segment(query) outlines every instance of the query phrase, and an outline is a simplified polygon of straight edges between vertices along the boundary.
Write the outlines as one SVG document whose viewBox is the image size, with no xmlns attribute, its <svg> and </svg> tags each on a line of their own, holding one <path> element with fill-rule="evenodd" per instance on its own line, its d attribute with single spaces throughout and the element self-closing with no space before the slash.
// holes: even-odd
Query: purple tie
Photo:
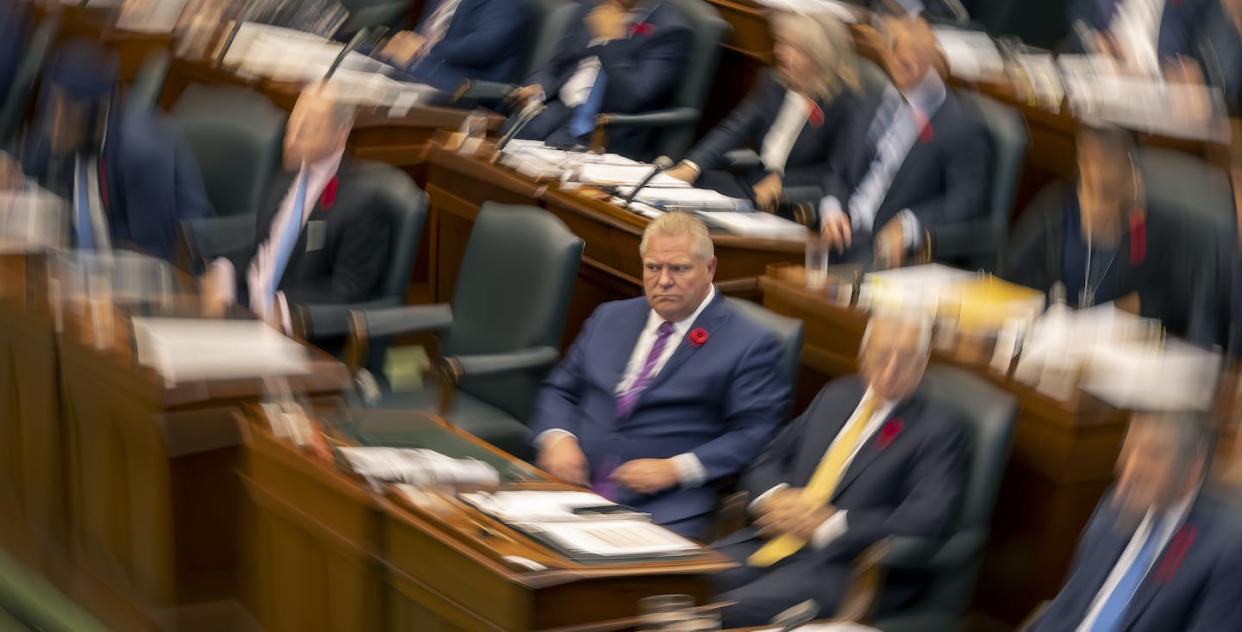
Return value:
<svg viewBox="0 0 1242 632">
<path fill-rule="evenodd" d="M 656 339 L 653 344 L 638 376 L 632 385 L 616 397 L 616 414 L 619 419 L 626 419 L 632 413 L 638 398 L 650 382 L 654 374 L 656 366 L 673 331 L 673 324 L 666 321 L 659 326 Z"/>
</svg>

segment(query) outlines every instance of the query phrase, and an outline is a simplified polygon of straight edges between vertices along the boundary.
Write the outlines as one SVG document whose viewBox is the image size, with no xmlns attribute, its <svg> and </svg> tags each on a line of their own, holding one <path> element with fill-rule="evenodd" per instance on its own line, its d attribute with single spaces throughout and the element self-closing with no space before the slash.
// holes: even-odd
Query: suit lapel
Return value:
<svg viewBox="0 0 1242 632">
<path fill-rule="evenodd" d="M 728 318 L 728 312 L 722 308 L 723 297 L 718 290 L 712 301 L 692 324 L 687 332 L 668 361 L 644 391 L 643 395 L 650 392 L 664 381 L 691 357 L 695 354 L 702 345 L 695 345 L 691 343 L 689 333 L 699 328 L 706 330 L 709 339 Z"/>
<path fill-rule="evenodd" d="M 1130 629 L 1164 586 L 1171 581 L 1181 563 L 1193 545 L 1197 529 L 1194 524 L 1198 521 L 1193 508 L 1191 514 L 1174 532 L 1155 559 L 1128 606 L 1120 630 Z"/>
<path fill-rule="evenodd" d="M 916 396 L 909 401 L 894 408 L 880 425 L 878 430 L 869 437 L 859 450 L 850 464 L 833 494 L 834 499 L 845 491 L 859 476 L 887 450 L 892 449 L 892 444 L 881 448 L 876 445 L 884 431 L 884 427 L 894 419 L 909 416 L 917 416 L 922 406 L 922 400 Z M 886 440 L 895 442 L 901 440 L 901 434 Z"/>
<path fill-rule="evenodd" d="M 630 359 L 634 352 L 642 333 L 648 322 L 650 308 L 645 301 L 634 301 L 633 313 L 625 315 L 620 321 L 615 335 L 607 336 L 612 346 L 607 357 L 607 387 L 614 389 L 621 383 Z"/>
</svg>

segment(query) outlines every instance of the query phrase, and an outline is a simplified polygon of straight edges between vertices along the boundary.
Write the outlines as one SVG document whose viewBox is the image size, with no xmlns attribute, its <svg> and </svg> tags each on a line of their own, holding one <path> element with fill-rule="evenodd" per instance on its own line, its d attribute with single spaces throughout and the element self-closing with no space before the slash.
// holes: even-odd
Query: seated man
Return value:
<svg viewBox="0 0 1242 632">
<path fill-rule="evenodd" d="M 755 524 L 717 542 L 716 548 L 742 565 L 718 576 L 718 601 L 733 603 L 723 611 L 724 627 L 758 626 L 795 604 L 812 599 L 825 617 L 834 613 L 845 592 L 854 560 L 869 546 L 889 536 L 941 537 L 953 524 L 965 491 L 970 451 L 969 438 L 955 414 L 917 393 L 929 357 L 930 325 L 924 321 L 877 313 L 869 323 L 860 354 L 860 376 L 838 379 L 826 385 L 806 411 L 785 428 L 742 477 L 742 487 L 750 493 Z M 919 588 L 910 578 L 889 576 L 877 606 L 881 611 L 898 607 Z"/>
<path fill-rule="evenodd" d="M 1236 504 L 1204 488 L 1214 448 L 1209 418 L 1200 414 L 1147 414 L 1133 416 L 1117 464 L 1118 483 L 1101 502 L 1084 530 L 1065 586 L 1029 629 L 1033 632 L 1111 632 L 1115 631 L 1152 632 L 1171 630 L 1205 632 L 1242 629 L 1242 530 L 1238 525 Z"/>
<path fill-rule="evenodd" d="M 937 56 L 935 40 L 927 24 L 920 17 L 885 18 L 891 56 L 887 64 L 895 86 L 884 92 L 878 103 L 869 109 L 875 114 L 854 127 L 838 145 L 825 186 L 826 196 L 820 203 L 821 230 L 839 262 L 866 263 L 874 260 L 882 266 L 899 266 L 910 252 L 923 243 L 924 233 L 939 225 L 970 220 L 985 215 L 990 182 L 992 145 L 979 114 L 956 98 L 930 64 Z"/>
<path fill-rule="evenodd" d="M 639 113 L 668 107 L 684 71 L 692 42 L 692 31 L 684 16 L 672 5 L 656 0 L 584 0 L 580 9 L 572 19 L 550 62 L 533 77 L 532 83 L 518 90 L 513 97 L 520 106 L 535 100 L 546 104 L 546 109 L 518 134 L 518 138 L 540 140 L 556 146 L 588 146 L 598 113 Z M 642 159 L 649 152 L 650 132 L 638 129 L 617 129 L 609 132 L 608 151 Z"/>
<path fill-rule="evenodd" d="M 1115 59 L 1124 71 L 1147 75 L 1160 75 L 1167 63 L 1179 55 L 1195 55 L 1198 44 L 1196 33 L 1211 0 L 1075 0 L 1071 7 L 1070 24 L 1074 27 L 1068 47 L 1073 51 L 1106 55 Z"/>
<path fill-rule="evenodd" d="M 234 301 L 248 305 L 257 316 L 289 334 L 291 327 L 291 305 L 357 302 L 369 298 L 377 291 L 387 264 L 392 226 L 387 214 L 372 212 L 350 190 L 352 166 L 343 156 L 354 118 L 353 108 L 334 99 L 333 88 L 309 87 L 302 93 L 290 115 L 284 139 L 283 157 L 288 176 L 271 190 L 284 197 L 273 200 L 257 218 L 256 242 L 240 245 L 238 251 L 213 263 L 204 282 L 204 297 L 211 312 Z"/>
<path fill-rule="evenodd" d="M 539 465 L 556 476 L 571 483 L 591 486 L 599 494 L 650 513 L 655 521 L 690 537 L 704 537 L 717 496 L 710 482 L 741 472 L 769 440 L 787 407 L 791 389 L 779 368 L 782 347 L 775 335 L 733 309 L 711 284 L 717 263 L 705 224 L 691 215 L 671 212 L 650 223 L 641 242 L 646 297 L 601 304 L 589 320 L 562 363 L 551 374 L 535 405 L 534 424 Z"/>
<path fill-rule="evenodd" d="M 122 104 L 115 91 L 118 64 L 116 56 L 90 40 L 75 40 L 63 45 L 45 76 L 37 119 L 20 146 L 20 169 L 48 190 L 67 199 L 72 210 L 75 247 L 82 249 L 132 248 L 166 260 L 172 256 L 177 224 L 182 220 L 213 215 L 196 160 L 176 128 L 144 108 Z M 0 172 L 13 169 L 9 157 L 0 155 Z"/>
<path fill-rule="evenodd" d="M 466 80 L 509 82 L 518 80 L 524 40 L 534 36 L 529 0 L 442 0 L 428 3 L 424 17 L 414 31 L 402 31 L 393 36 L 378 54 L 404 72 L 408 80 L 429 84 L 447 93 L 455 90 Z"/>
</svg>

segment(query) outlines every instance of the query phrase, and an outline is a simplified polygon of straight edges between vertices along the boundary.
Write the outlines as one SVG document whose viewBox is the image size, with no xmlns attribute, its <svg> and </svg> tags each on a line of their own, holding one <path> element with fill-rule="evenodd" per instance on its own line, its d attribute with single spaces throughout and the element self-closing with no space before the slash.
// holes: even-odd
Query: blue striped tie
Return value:
<svg viewBox="0 0 1242 632">
<path fill-rule="evenodd" d="M 1158 523 L 1153 521 L 1153 525 L 1146 535 L 1146 540 L 1138 554 L 1106 600 L 1091 628 L 1091 632 L 1114 632 L 1120 629 L 1120 625 L 1131 601 L 1145 575 L 1155 553 L 1157 539 L 1155 535 Z"/>
<path fill-rule="evenodd" d="M 76 179 L 77 219 L 77 248 L 87 250 L 93 250 L 95 246 L 94 228 L 90 208 L 90 196 L 87 172 L 87 168 L 83 167 L 80 160 L 75 163 Z"/>
<path fill-rule="evenodd" d="M 265 288 L 269 306 L 274 302 L 277 289 L 286 267 L 296 245 L 302 226 L 302 222 L 307 192 L 307 174 L 304 168 L 300 174 L 290 220 L 285 226 L 278 238 L 277 247 L 273 264 L 273 273 L 269 287 Z"/>
<path fill-rule="evenodd" d="M 595 128 L 595 119 L 601 108 L 607 83 L 607 74 L 601 67 L 586 101 L 574 111 L 569 130 L 575 138 L 580 138 L 593 132 Z"/>
</svg>

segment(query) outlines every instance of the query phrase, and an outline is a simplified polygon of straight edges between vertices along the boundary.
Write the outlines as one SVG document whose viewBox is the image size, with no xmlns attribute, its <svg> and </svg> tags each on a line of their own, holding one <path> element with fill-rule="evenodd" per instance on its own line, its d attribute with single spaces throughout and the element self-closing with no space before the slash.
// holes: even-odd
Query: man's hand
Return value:
<svg viewBox="0 0 1242 632">
<path fill-rule="evenodd" d="M 538 463 L 540 467 L 554 476 L 570 484 L 588 486 L 587 460 L 574 437 L 567 434 L 561 434 L 547 440 L 540 451 L 538 458 Z"/>
<path fill-rule="evenodd" d="M 902 224 L 899 218 L 893 218 L 876 235 L 874 244 L 875 260 L 882 266 L 886 268 L 892 268 L 900 266 L 906 258 L 906 246 Z"/>
<path fill-rule="evenodd" d="M 422 49 L 426 43 L 426 39 L 422 35 L 409 31 L 401 31 L 394 35 L 384 46 L 380 51 L 380 55 L 386 58 L 398 66 L 408 66 L 414 58 Z"/>
<path fill-rule="evenodd" d="M 1203 124 L 1210 120 L 1213 113 L 1213 105 L 1207 92 L 1177 92 L 1170 106 L 1173 116 L 1177 119 L 1188 123 Z M 1183 56 L 1179 56 L 1165 65 L 1163 74 L 1168 82 L 1197 86 L 1206 86 L 1206 81 L 1197 62 Z"/>
<path fill-rule="evenodd" d="M 586 23 L 594 39 L 613 40 L 625 38 L 628 21 L 628 14 L 619 4 L 613 1 L 608 1 L 600 4 L 586 16 Z"/>
<path fill-rule="evenodd" d="M 663 173 L 669 176 L 685 182 L 689 184 L 694 184 L 697 180 L 700 174 L 697 170 L 684 162 L 682 162 Z"/>
<path fill-rule="evenodd" d="M 0 190 L 11 190 L 20 187 L 24 177 L 20 165 L 8 154 L 4 152 L 0 152 Z"/>
<path fill-rule="evenodd" d="M 830 213 L 821 218 L 821 234 L 833 251 L 840 253 L 844 252 L 852 243 L 852 232 L 849 217 L 839 213 Z"/>
<path fill-rule="evenodd" d="M 756 203 L 760 210 L 774 212 L 781 196 L 783 188 L 783 183 L 780 174 L 775 173 L 771 173 L 754 185 L 753 191 Z"/>
<path fill-rule="evenodd" d="M 233 282 L 221 269 L 212 265 L 200 279 L 199 297 L 203 316 L 210 318 L 220 318 L 225 314 L 231 304 L 231 293 L 226 285 Z"/>
<path fill-rule="evenodd" d="M 534 100 L 538 99 L 542 91 L 542 86 L 535 84 L 519 87 L 507 96 L 507 100 L 512 102 L 521 107 Z"/>
<path fill-rule="evenodd" d="M 637 459 L 624 464 L 613 473 L 613 479 L 628 489 L 643 494 L 653 494 L 672 487 L 680 482 L 678 471 L 670 459 Z"/>
<path fill-rule="evenodd" d="M 836 509 L 829 505 L 814 505 L 806 501 L 802 496 L 803 489 L 798 488 L 789 488 L 772 493 L 757 509 L 761 514 L 757 521 L 761 537 L 772 538 L 782 535 L 790 535 L 809 541 L 818 527 L 835 514 Z"/>
</svg>

